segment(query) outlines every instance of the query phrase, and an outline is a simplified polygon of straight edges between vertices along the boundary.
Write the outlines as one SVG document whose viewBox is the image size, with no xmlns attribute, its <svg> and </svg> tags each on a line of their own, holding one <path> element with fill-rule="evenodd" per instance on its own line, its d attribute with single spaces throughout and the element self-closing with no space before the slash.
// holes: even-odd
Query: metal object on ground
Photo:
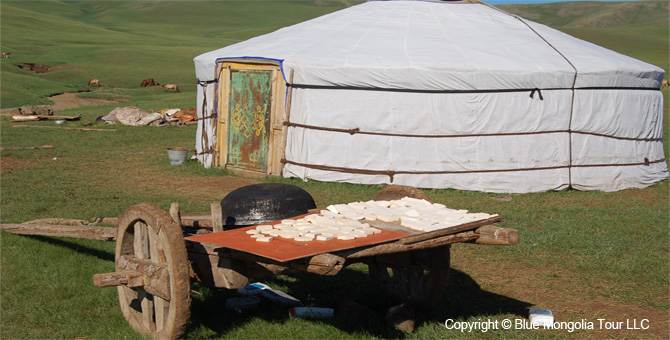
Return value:
<svg viewBox="0 0 670 340">
<path fill-rule="evenodd" d="M 181 165 L 188 160 L 188 154 L 189 150 L 188 148 L 180 147 L 172 147 L 167 149 L 168 151 L 168 155 L 170 163 L 170 165 Z"/>
<path fill-rule="evenodd" d="M 221 202 L 222 214 L 225 226 L 245 226 L 261 224 L 301 215 L 308 213 L 308 210 L 316 208 L 314 200 L 308 192 L 296 186 L 278 183 L 262 183 L 243 187 L 235 190 L 226 195 Z"/>
</svg>

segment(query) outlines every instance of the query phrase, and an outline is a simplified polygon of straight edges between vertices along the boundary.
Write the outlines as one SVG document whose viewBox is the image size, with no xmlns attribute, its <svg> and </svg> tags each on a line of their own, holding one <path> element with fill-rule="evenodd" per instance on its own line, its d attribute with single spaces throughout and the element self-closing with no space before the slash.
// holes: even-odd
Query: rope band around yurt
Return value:
<svg viewBox="0 0 670 340">
<path fill-rule="evenodd" d="M 614 136 L 600 133 L 571 130 L 553 130 L 526 132 L 494 133 L 461 134 L 445 135 L 427 135 L 407 134 L 391 133 L 364 131 L 358 128 L 347 129 L 333 128 L 311 125 L 288 122 L 284 122 L 283 125 L 290 127 L 316 130 L 343 133 L 346 133 L 352 135 L 359 134 L 385 136 L 396 137 L 423 138 L 452 138 L 475 137 L 509 136 L 534 135 L 538 134 L 569 133 L 591 135 L 621 140 L 651 142 L 662 141 L 662 138 L 641 138 Z"/>
<path fill-rule="evenodd" d="M 599 167 L 626 166 L 637 166 L 665 162 L 665 158 L 651 161 L 645 158 L 644 162 L 615 164 L 598 164 L 568 165 L 544 167 L 504 169 L 461 170 L 429 171 L 414 171 L 392 170 L 375 170 L 337 167 L 324 165 L 300 163 L 284 159 L 280 160 L 282 164 L 289 164 L 317 170 L 331 171 L 338 172 L 367 175 L 383 175 L 388 176 L 392 184 L 394 180 L 394 176 L 402 174 L 411 174 L 415 175 L 419 174 L 430 175 L 465 174 L 478 173 L 492 173 L 509 172 L 532 171 L 537 171 L 563 169 L 576 168 Z"/>
</svg>

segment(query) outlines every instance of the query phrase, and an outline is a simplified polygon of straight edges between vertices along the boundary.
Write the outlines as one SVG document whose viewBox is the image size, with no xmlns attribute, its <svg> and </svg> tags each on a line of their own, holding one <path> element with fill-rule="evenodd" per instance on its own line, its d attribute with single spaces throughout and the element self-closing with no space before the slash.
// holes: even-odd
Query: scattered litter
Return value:
<svg viewBox="0 0 670 340">
<path fill-rule="evenodd" d="M 134 126 L 157 126 L 177 124 L 183 124 L 197 120 L 197 114 L 195 109 L 191 109 L 169 108 L 161 110 L 157 112 L 149 112 L 132 106 L 127 107 L 117 107 L 108 114 L 104 116 L 99 117 L 100 120 L 108 124 L 120 123 L 125 125 Z"/>
<path fill-rule="evenodd" d="M 261 294 L 262 290 L 267 289 L 271 289 L 270 287 L 262 283 L 252 283 L 254 284 L 250 284 L 238 289 L 237 293 L 244 296 L 257 296 Z"/>
<path fill-rule="evenodd" d="M 553 314 L 550 310 L 544 309 L 531 309 L 529 314 L 529 319 L 532 324 L 536 324 L 542 327 L 551 327 L 554 322 L 554 318 Z"/>
<path fill-rule="evenodd" d="M 56 124 L 60 124 L 66 121 L 78 120 L 81 119 L 81 114 L 75 116 L 71 116 L 59 115 L 57 116 L 52 114 L 50 115 L 16 115 L 12 116 L 11 122 L 16 122 L 37 121 L 49 119 L 56 119 L 55 122 Z"/>
<path fill-rule="evenodd" d="M 12 122 L 34 121 L 38 121 L 42 119 L 39 116 L 35 115 L 30 115 L 28 116 L 12 116 Z"/>
<path fill-rule="evenodd" d="M 273 289 L 269 287 L 261 290 L 261 296 L 267 299 L 286 307 L 304 307 L 303 303 L 299 300 L 281 291 Z"/>
<path fill-rule="evenodd" d="M 158 112 L 161 113 L 167 116 L 172 116 L 177 113 L 181 111 L 181 109 L 177 108 L 174 108 L 170 109 L 165 109 Z"/>
<path fill-rule="evenodd" d="M 171 122 L 178 121 L 176 122 L 184 123 L 198 120 L 197 119 L 197 113 L 195 108 L 191 108 L 189 109 L 170 109 L 164 113 L 171 118 L 167 120 Z M 173 113 L 169 114 L 167 112 L 173 112 Z"/>
<path fill-rule="evenodd" d="M 237 293 L 244 296 L 261 296 L 267 299 L 284 306 L 291 307 L 304 307 L 303 303 L 299 300 L 281 291 L 273 289 L 267 285 L 262 283 L 254 283 L 245 286 L 237 290 Z"/>
<path fill-rule="evenodd" d="M 134 126 L 159 125 L 163 120 L 163 116 L 158 113 L 150 113 L 136 107 L 118 107 L 113 110 L 107 115 L 101 118 L 105 123 L 112 124 L 119 122 L 125 125 Z"/>
<path fill-rule="evenodd" d="M 315 319 L 319 319 L 330 318 L 334 316 L 334 311 L 332 308 L 314 307 L 297 307 L 289 309 L 289 315 L 297 317 Z"/>
<path fill-rule="evenodd" d="M 243 313 L 257 308 L 261 301 L 260 297 L 256 296 L 243 296 L 245 297 L 230 298 L 226 300 L 225 307 L 228 309 L 233 310 L 239 313 Z"/>
</svg>

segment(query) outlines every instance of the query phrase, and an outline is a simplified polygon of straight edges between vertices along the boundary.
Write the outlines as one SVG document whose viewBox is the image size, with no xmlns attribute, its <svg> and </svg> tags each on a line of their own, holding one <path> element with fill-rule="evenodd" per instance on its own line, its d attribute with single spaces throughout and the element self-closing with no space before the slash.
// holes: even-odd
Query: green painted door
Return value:
<svg viewBox="0 0 670 340">
<path fill-rule="evenodd" d="M 232 70 L 231 74 L 229 104 L 230 120 L 228 135 L 228 166 L 263 172 L 267 170 L 270 113 L 272 74 L 272 70 Z"/>
</svg>

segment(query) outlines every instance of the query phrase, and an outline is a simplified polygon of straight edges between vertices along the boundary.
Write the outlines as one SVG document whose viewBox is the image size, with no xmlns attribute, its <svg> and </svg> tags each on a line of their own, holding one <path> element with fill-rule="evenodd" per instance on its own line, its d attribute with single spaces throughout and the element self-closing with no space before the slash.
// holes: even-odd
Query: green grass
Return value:
<svg viewBox="0 0 670 340">
<path fill-rule="evenodd" d="M 56 126 L 50 121 L 28 123 L 45 128 L 14 127 L 7 116 L 0 117 L 1 146 L 53 145 L 52 149 L 1 151 L 0 208 L 2 223 L 16 223 L 54 217 L 89 219 L 96 216 L 115 216 L 136 203 L 148 201 L 167 211 L 171 202 L 179 202 L 183 212 L 203 212 L 230 191 L 222 183 L 235 177 L 220 169 L 205 169 L 193 161 L 179 167 L 169 166 L 166 148 L 172 146 L 194 147 L 195 127 L 132 127 L 116 125 L 95 125 L 108 132 L 63 130 L 51 127 L 77 127 L 120 106 L 131 105 L 150 110 L 195 106 L 195 80 L 192 58 L 198 54 L 344 7 L 341 2 L 313 2 L 209 1 L 112 2 L 94 1 L 1 1 L 2 49 L 12 52 L 11 58 L 1 60 L 1 107 L 48 103 L 45 96 L 68 91 L 84 91 L 89 78 L 101 78 L 103 88 L 81 96 L 129 99 L 129 103 L 116 103 L 60 111 L 64 115 L 82 114 L 82 121 Z M 376 313 L 362 315 L 341 315 L 321 321 L 290 318 L 284 309 L 265 301 L 259 311 L 239 315 L 222 307 L 233 292 L 194 284 L 190 338 L 402 338 L 415 339 L 438 338 L 659 338 L 668 325 L 670 273 L 667 263 L 669 255 L 669 180 L 647 188 L 610 193 L 569 191 L 511 195 L 512 201 L 492 200 L 504 195 L 454 190 L 427 190 L 431 200 L 453 207 L 499 214 L 505 219 L 499 226 L 518 229 L 522 237 L 519 246 L 501 247 L 460 244 L 453 246 L 453 268 L 446 294 L 435 309 L 418 312 L 416 332 L 407 336 L 384 327 L 383 312 L 394 303 L 371 286 L 364 264 L 351 265 L 334 277 L 307 274 L 281 275 L 263 281 L 314 306 L 333 307 L 347 298 L 371 307 Z M 140 338 L 126 323 L 119 308 L 115 289 L 99 289 L 90 283 L 93 274 L 113 271 L 114 243 L 83 240 L 21 236 L 0 232 L 0 337 L 4 339 L 105 339 Z M 592 17 L 607 18 L 601 6 L 595 14 L 572 4 L 563 4 L 572 14 L 558 18 L 561 7 L 550 7 L 539 18 L 568 33 L 668 69 L 668 24 L 657 23 L 657 14 L 667 19 L 667 6 L 635 22 L 601 21 L 593 27 L 580 27 L 578 23 L 593 22 Z M 446 318 L 469 321 L 525 318 L 532 306 L 553 309 L 562 320 L 596 319 L 601 311 L 625 317 L 629 309 L 662 315 L 662 320 L 653 319 L 653 335 L 584 332 L 500 331 L 465 333 L 443 328 Z M 265 180 L 299 185 L 313 195 L 318 206 L 370 199 L 383 187 L 274 178 Z M 167 93 L 158 88 L 138 88 L 141 80 L 148 77 L 181 85 L 182 94 Z M 19 69 L 14 64 L 30 62 L 73 67 L 41 75 Z M 665 128 L 668 132 L 668 93 L 665 89 Z M 664 137 L 666 155 L 670 154 L 668 138 Z"/>
<path fill-rule="evenodd" d="M 280 1 L 272 3 L 261 1 L 161 1 L 157 2 L 103 1 L 8 1 L 0 3 L 2 28 L 1 42 L 3 50 L 12 53 L 10 58 L 1 60 L 2 80 L 0 107 L 12 107 L 30 104 L 50 104 L 44 96 L 63 92 L 87 90 L 88 79 L 97 78 L 106 86 L 139 90 L 139 85 L 144 78 L 153 78 L 162 83 L 175 83 L 194 99 L 196 82 L 192 59 L 199 54 L 315 17 L 344 7 L 343 3 L 327 1 L 321 6 L 302 1 Z M 17 68 L 17 63 L 37 63 L 51 66 L 62 65 L 77 65 L 72 68 L 56 72 L 37 75 Z"/>
</svg>

